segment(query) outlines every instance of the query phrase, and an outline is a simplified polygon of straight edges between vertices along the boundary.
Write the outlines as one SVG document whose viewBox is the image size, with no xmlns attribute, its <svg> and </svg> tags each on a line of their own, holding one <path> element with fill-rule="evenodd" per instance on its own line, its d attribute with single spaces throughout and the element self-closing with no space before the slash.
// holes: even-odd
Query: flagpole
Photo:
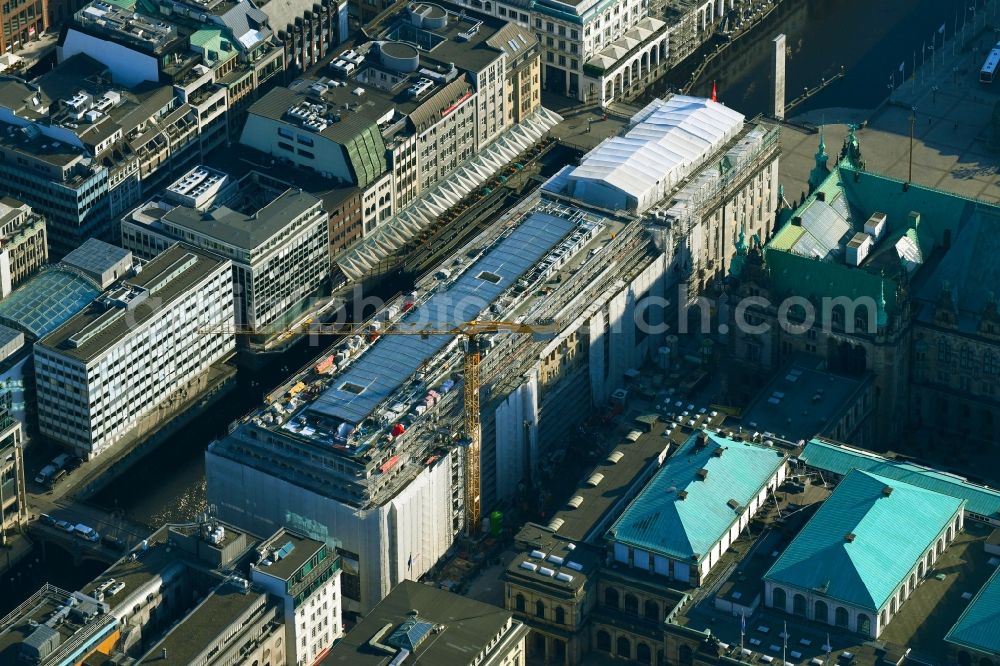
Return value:
<svg viewBox="0 0 1000 666">
<path fill-rule="evenodd" d="M 783 639 L 782 666 L 788 662 L 786 658 L 788 633 L 787 632 L 787 622 L 785 620 L 783 630 Z"/>
<path fill-rule="evenodd" d="M 913 66 L 911 70 L 911 94 L 913 94 L 915 90 L 916 74 L 916 53 L 914 49 L 913 56 Z"/>
</svg>

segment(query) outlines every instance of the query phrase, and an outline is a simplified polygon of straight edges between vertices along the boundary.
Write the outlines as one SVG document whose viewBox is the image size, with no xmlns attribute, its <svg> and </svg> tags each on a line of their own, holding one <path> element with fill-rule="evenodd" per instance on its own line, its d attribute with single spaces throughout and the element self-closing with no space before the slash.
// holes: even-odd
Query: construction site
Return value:
<svg viewBox="0 0 1000 666">
<path fill-rule="evenodd" d="M 281 523 L 337 545 L 344 562 L 344 601 L 351 610 L 366 612 L 401 580 L 421 578 L 466 535 L 473 544 L 490 529 L 487 512 L 511 506 L 557 471 L 567 435 L 577 432 L 582 408 L 623 409 L 641 369 L 653 364 L 666 371 L 683 353 L 672 323 L 685 316 L 688 301 L 726 271 L 743 235 L 765 238 L 772 226 L 777 194 L 777 129 L 705 99 L 675 96 L 645 107 L 620 134 L 603 142 L 574 167 L 565 167 L 536 192 L 418 282 L 414 290 L 385 304 L 372 319 L 360 325 L 308 325 L 300 332 L 332 336 L 333 346 L 268 397 L 264 407 L 231 426 L 229 435 L 210 445 L 206 467 L 209 500 L 221 518 L 263 531 Z M 648 173 L 623 168 L 625 162 L 648 165 Z"/>
</svg>

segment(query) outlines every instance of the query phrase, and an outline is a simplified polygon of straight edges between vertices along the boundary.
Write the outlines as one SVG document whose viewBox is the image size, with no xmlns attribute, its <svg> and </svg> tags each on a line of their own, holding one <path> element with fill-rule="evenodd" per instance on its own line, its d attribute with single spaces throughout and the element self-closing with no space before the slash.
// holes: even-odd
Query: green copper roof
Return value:
<svg viewBox="0 0 1000 666">
<path fill-rule="evenodd" d="M 963 505 L 964 501 L 891 479 L 855 470 L 846 476 L 765 575 L 766 580 L 796 588 L 816 591 L 834 600 L 864 608 L 876 613 L 882 608 Z M 887 486 L 893 490 L 885 492 Z"/>
<path fill-rule="evenodd" d="M 225 62 L 237 55 L 237 50 L 221 29 L 213 28 L 204 28 L 191 33 L 190 40 L 191 48 L 199 48 L 204 51 L 209 61 L 217 63 Z"/>
<path fill-rule="evenodd" d="M 671 456 L 610 529 L 608 537 L 617 542 L 675 559 L 701 561 L 738 518 L 743 509 L 761 490 L 784 462 L 785 456 L 777 450 L 706 433 L 707 445 L 700 449 L 696 448 L 697 432 Z M 707 470 L 703 480 L 699 475 L 699 470 Z M 732 499 L 739 505 L 734 508 L 731 504 Z"/>
<path fill-rule="evenodd" d="M 945 641 L 985 653 L 1000 656 L 1000 569 L 998 569 L 973 599 L 946 636 Z"/>
<path fill-rule="evenodd" d="M 385 171 L 385 155 L 386 149 L 380 132 L 375 124 L 369 124 L 358 128 L 360 130 L 353 137 L 344 139 L 342 143 L 347 159 L 355 174 L 358 186 L 364 188 Z"/>
<path fill-rule="evenodd" d="M 137 0 L 104 0 L 109 4 L 128 11 L 133 11 L 137 3 Z"/>
<path fill-rule="evenodd" d="M 970 483 L 963 478 L 934 470 L 911 463 L 888 460 L 873 453 L 818 440 L 810 440 L 798 458 L 811 467 L 845 477 L 852 469 L 858 469 L 967 501 L 968 511 L 996 520 L 1000 518 L 1000 491 Z"/>
</svg>

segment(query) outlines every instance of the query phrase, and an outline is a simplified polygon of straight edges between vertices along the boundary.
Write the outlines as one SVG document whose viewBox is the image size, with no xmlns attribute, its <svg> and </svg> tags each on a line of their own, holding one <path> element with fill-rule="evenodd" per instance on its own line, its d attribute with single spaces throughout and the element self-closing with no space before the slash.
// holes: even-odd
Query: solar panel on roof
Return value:
<svg viewBox="0 0 1000 666">
<path fill-rule="evenodd" d="M 535 212 L 445 289 L 440 290 L 424 303 L 407 314 L 402 322 L 422 322 L 432 326 L 437 323 L 453 324 L 473 319 L 572 230 L 576 223 L 561 217 Z M 447 335 L 433 335 L 425 338 L 420 336 L 384 336 L 340 376 L 338 382 L 323 392 L 308 409 L 313 412 L 357 425 L 368 416 L 425 362 L 443 349 L 453 338 Z M 365 387 L 360 393 L 342 390 L 345 385 Z M 481 274 L 491 274 L 499 277 L 497 281 L 480 279 Z"/>
</svg>

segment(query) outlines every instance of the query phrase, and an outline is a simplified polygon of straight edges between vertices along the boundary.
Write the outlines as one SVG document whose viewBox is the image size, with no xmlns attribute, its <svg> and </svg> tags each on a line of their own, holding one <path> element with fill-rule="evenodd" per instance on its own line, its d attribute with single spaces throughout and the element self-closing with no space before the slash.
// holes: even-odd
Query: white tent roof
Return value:
<svg viewBox="0 0 1000 666">
<path fill-rule="evenodd" d="M 709 99 L 675 95 L 665 100 L 656 100 L 641 111 L 633 120 L 633 126 L 625 135 L 611 138 L 593 149 L 568 176 L 573 196 L 596 205 L 608 206 L 608 189 L 620 192 L 619 197 L 640 212 L 660 201 L 695 166 L 735 136 L 743 128 L 743 115 Z M 599 200 L 590 201 L 589 194 Z"/>
</svg>

